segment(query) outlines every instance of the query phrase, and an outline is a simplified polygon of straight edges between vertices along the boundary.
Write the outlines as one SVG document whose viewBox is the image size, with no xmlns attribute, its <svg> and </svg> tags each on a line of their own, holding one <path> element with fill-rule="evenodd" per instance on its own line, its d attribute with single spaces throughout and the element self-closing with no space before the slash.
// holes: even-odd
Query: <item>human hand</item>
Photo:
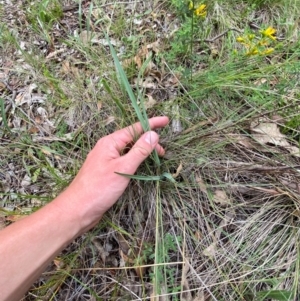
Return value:
<svg viewBox="0 0 300 301">
<path fill-rule="evenodd" d="M 128 184 L 130 179 L 115 173 L 134 174 L 139 165 L 147 158 L 155 148 L 160 156 L 163 156 L 165 151 L 158 143 L 159 137 L 157 133 L 153 131 L 146 132 L 137 140 L 128 153 L 122 156 L 121 151 L 132 142 L 134 138 L 140 135 L 143 131 L 142 127 L 140 123 L 136 124 L 115 132 L 112 134 L 104 137 L 99 140 L 93 150 L 88 154 L 87 158 L 79 172 L 71 184 L 63 194 L 61 207 L 63 206 L 70 212 L 74 212 L 78 216 L 82 223 L 82 230 L 85 231 L 95 225 L 106 211 L 115 203 L 125 190 Z M 166 117 L 155 117 L 148 120 L 151 129 L 161 128 L 167 125 L 170 120 Z M 68 202 L 66 205 L 66 198 Z"/>
</svg>

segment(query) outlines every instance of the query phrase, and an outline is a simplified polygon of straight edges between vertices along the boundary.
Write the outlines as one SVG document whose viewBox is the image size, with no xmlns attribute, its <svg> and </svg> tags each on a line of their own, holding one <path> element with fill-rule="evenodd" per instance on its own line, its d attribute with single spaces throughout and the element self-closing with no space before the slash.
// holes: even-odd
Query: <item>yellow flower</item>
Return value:
<svg viewBox="0 0 300 301">
<path fill-rule="evenodd" d="M 274 48 L 268 48 L 264 50 L 261 54 L 262 55 L 268 55 L 274 52 Z"/>
<path fill-rule="evenodd" d="M 245 43 L 245 39 L 244 38 L 240 36 L 241 37 L 237 37 L 236 40 L 237 42 L 241 43 Z"/>
<path fill-rule="evenodd" d="M 251 42 L 255 37 L 255 35 L 253 34 L 248 34 L 248 38 Z"/>
<path fill-rule="evenodd" d="M 269 38 L 273 40 L 276 40 L 276 37 L 274 36 L 276 32 L 276 29 L 272 28 L 273 27 L 269 27 L 266 29 L 259 32 L 264 36 Z"/>
<path fill-rule="evenodd" d="M 255 47 L 251 49 L 245 54 L 249 56 L 253 55 L 257 55 L 259 52 L 257 48 Z"/>
<path fill-rule="evenodd" d="M 207 13 L 206 8 L 207 6 L 204 4 L 202 4 L 198 6 L 195 10 L 195 15 L 199 17 L 206 17 Z"/>
<path fill-rule="evenodd" d="M 194 6 L 193 1 L 190 1 L 189 6 L 189 10 L 190 10 L 194 9 Z"/>
<path fill-rule="evenodd" d="M 258 43 L 258 46 L 268 46 L 269 45 L 269 41 L 268 41 L 264 39 L 262 41 L 261 39 Z"/>
</svg>

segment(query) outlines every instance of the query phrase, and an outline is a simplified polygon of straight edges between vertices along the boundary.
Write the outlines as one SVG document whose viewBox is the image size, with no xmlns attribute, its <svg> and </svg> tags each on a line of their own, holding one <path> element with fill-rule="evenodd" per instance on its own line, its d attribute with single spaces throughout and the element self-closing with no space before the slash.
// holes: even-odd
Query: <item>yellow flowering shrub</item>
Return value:
<svg viewBox="0 0 300 301">
<path fill-rule="evenodd" d="M 271 27 L 269 27 L 264 30 L 259 31 L 260 35 L 252 33 L 243 35 L 236 38 L 236 41 L 242 45 L 243 45 L 246 51 L 245 54 L 249 56 L 257 55 L 266 56 L 264 55 L 269 55 L 274 52 L 274 48 L 269 46 L 277 40 L 275 35 L 277 30 Z"/>
<path fill-rule="evenodd" d="M 274 41 L 276 40 L 276 36 L 274 36 L 276 32 L 276 30 L 274 28 L 270 27 L 266 28 L 268 29 L 262 30 L 259 32 L 265 37 L 270 39 Z"/>
<path fill-rule="evenodd" d="M 192 10 L 193 12 L 197 17 L 201 17 L 205 18 L 207 15 L 207 5 L 202 3 L 203 4 L 199 4 L 195 5 L 195 1 L 190 1 L 189 4 L 189 10 Z"/>
</svg>

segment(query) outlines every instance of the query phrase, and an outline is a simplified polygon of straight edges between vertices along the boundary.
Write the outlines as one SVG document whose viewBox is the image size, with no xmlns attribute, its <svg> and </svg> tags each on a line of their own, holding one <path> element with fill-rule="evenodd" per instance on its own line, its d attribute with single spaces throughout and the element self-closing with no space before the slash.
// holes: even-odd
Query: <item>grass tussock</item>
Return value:
<svg viewBox="0 0 300 301">
<path fill-rule="evenodd" d="M 27 294 L 23 300 L 202 300 L 299 300 L 299 228 L 300 224 L 299 191 L 299 54 L 298 18 L 299 0 L 279 1 L 190 1 L 168 1 L 95 1 L 77 2 L 38 1 L 38 6 L 21 2 L 0 4 L 0 52 L 0 122 L 0 170 L 1 186 L 0 217 L 6 225 L 36 210 L 55 197 L 74 177 L 87 154 L 99 138 L 139 119 L 139 109 L 142 117 L 166 114 L 172 119 L 168 127 L 160 131 L 161 142 L 168 152 L 158 165 L 149 158 L 136 173 L 154 181 L 133 180 L 124 194 L 96 228 L 79 238 L 60 254 Z M 277 31 L 271 37 L 265 34 L 268 27 Z M 116 52 L 113 59 L 106 34 Z M 114 66 L 120 60 L 124 74 Z M 128 95 L 129 90 L 133 91 L 136 103 Z M 203 3 L 201 14 L 197 15 L 196 10 Z"/>
</svg>

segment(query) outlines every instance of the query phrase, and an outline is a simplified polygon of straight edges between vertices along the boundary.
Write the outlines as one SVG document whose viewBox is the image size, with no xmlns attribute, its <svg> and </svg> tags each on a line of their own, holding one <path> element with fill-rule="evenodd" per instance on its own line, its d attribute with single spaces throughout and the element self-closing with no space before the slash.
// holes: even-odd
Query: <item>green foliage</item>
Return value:
<svg viewBox="0 0 300 301">
<path fill-rule="evenodd" d="M 266 290 L 264 291 L 260 291 L 256 293 L 255 300 L 262 301 L 266 301 L 272 299 L 272 300 L 285 301 L 290 301 L 294 300 L 293 296 L 293 292 L 285 290 Z"/>
<path fill-rule="evenodd" d="M 193 49 L 196 41 L 201 44 L 203 28 L 203 21 L 205 20 L 207 13 L 205 1 L 201 2 L 195 1 L 172 0 L 171 3 L 172 8 L 174 8 L 177 14 L 181 20 L 181 24 L 180 28 L 176 31 L 170 42 L 170 48 L 165 54 L 165 58 L 169 62 L 173 68 L 177 64 L 178 60 L 184 63 L 182 65 L 192 65 L 197 61 L 198 57 L 195 56 Z"/>
<path fill-rule="evenodd" d="M 33 29 L 39 32 L 43 33 L 45 39 L 49 40 L 50 38 L 48 33 L 52 26 L 54 22 L 59 20 L 63 15 L 62 7 L 61 3 L 57 0 L 41 0 L 43 1 L 30 2 L 27 9 L 27 18 Z"/>
<path fill-rule="evenodd" d="M 62 7 L 60 2 L 57 0 L 43 0 L 41 1 L 35 2 L 33 3 L 31 2 L 27 10 L 27 17 L 30 22 L 36 26 L 38 22 L 41 26 L 43 26 L 42 24 L 50 25 L 55 21 L 59 20 L 63 15 Z"/>
<path fill-rule="evenodd" d="M 244 0 L 244 2 L 249 3 L 253 8 L 257 7 L 260 8 L 266 6 L 270 6 L 275 5 L 281 3 L 285 2 L 283 1 L 285 0 Z"/>
<path fill-rule="evenodd" d="M 69 107 L 70 103 L 70 101 L 65 94 L 61 88 L 60 83 L 61 85 L 61 81 L 58 79 L 57 78 L 46 64 L 44 64 L 41 66 L 41 70 L 43 73 L 43 75 L 47 83 L 47 85 L 50 85 L 57 96 L 53 98 L 58 100 L 58 102 L 57 104 L 63 107 Z"/>
<path fill-rule="evenodd" d="M 171 256 L 172 252 L 176 253 L 181 244 L 182 239 L 179 235 L 175 237 L 169 233 L 167 233 L 162 240 L 160 245 L 156 253 L 150 255 L 149 258 L 151 259 L 155 259 L 156 262 L 162 263 L 166 263 L 171 262 Z M 175 278 L 176 273 L 176 269 L 166 266 L 159 266 L 155 271 L 155 273 L 150 273 L 150 277 L 155 280 L 156 283 L 166 283 L 171 288 L 167 291 L 170 293 L 180 291 L 180 286 L 175 286 L 176 282 Z"/>
</svg>

